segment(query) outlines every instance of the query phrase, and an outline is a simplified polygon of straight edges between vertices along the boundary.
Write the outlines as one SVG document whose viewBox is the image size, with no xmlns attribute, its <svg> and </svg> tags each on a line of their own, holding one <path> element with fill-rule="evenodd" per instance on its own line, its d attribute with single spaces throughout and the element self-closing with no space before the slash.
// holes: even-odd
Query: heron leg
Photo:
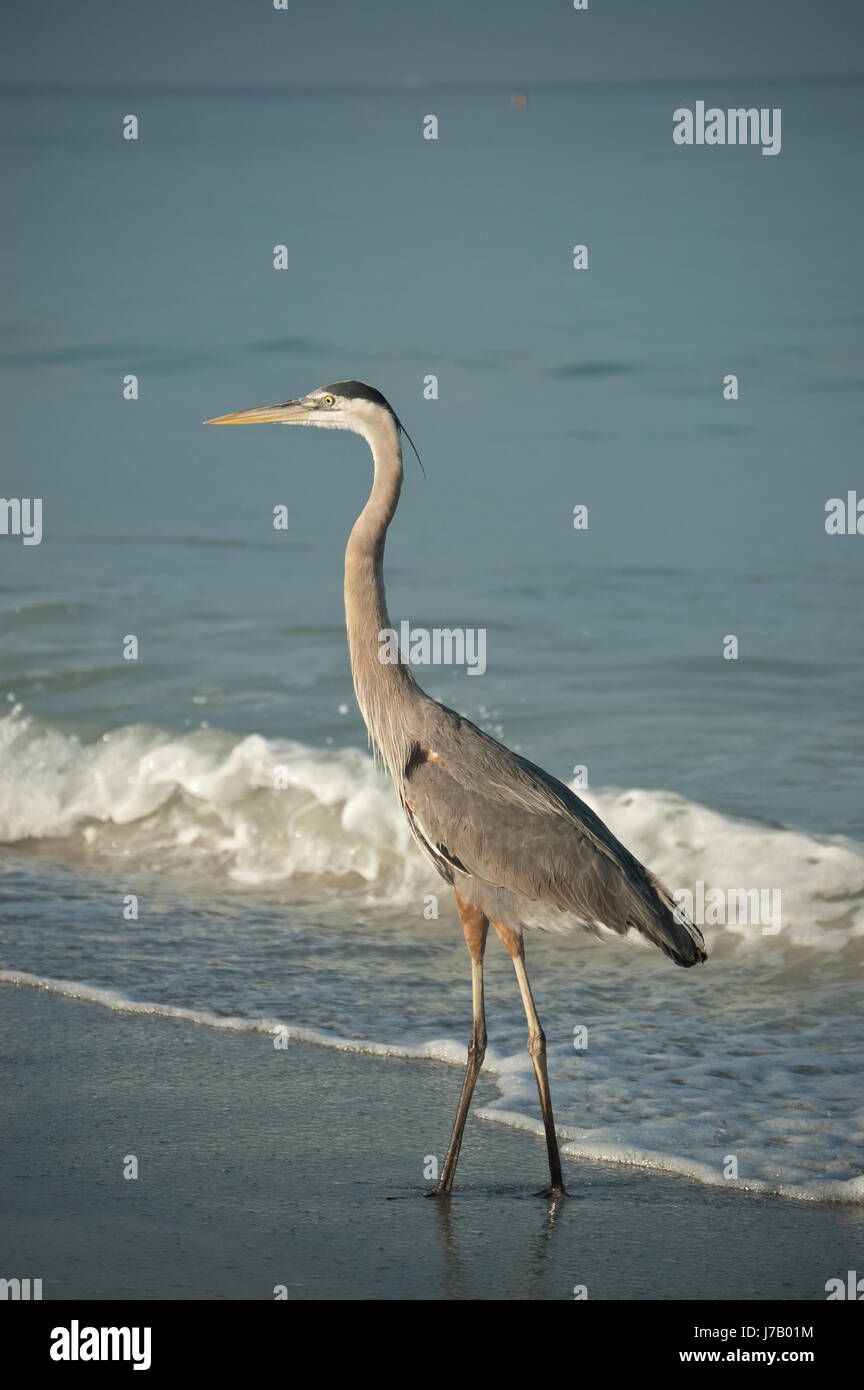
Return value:
<svg viewBox="0 0 864 1390">
<path fill-rule="evenodd" d="M 461 898 L 457 891 L 456 899 L 463 930 L 472 961 L 472 986 L 473 1026 L 468 1048 L 467 1064 L 451 1139 L 437 1186 L 430 1195 L 448 1196 L 451 1190 L 462 1142 L 464 1129 L 477 1078 L 482 1067 L 487 1041 L 485 1019 L 483 976 L 483 960 L 489 923 L 484 914 Z"/>
<path fill-rule="evenodd" d="M 495 923 L 495 928 L 505 947 L 512 957 L 528 1024 L 527 1047 L 533 1063 L 539 1095 L 546 1140 L 550 1173 L 550 1196 L 559 1197 L 567 1195 L 564 1186 L 548 1077 L 545 1036 L 537 1014 L 525 966 L 524 942 L 521 933 Z"/>
</svg>

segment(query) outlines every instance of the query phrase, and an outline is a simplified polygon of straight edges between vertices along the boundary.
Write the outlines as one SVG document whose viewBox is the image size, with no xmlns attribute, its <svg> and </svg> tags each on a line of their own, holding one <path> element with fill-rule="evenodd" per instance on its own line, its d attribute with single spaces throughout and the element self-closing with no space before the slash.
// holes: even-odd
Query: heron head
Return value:
<svg viewBox="0 0 864 1390">
<path fill-rule="evenodd" d="M 267 423 L 296 424 L 350 430 L 365 436 L 385 421 L 393 424 L 398 434 L 400 425 L 395 413 L 383 395 L 375 388 L 357 381 L 341 381 L 315 390 L 306 396 L 271 405 L 244 410 L 208 420 L 207 424 L 224 425 Z"/>
</svg>

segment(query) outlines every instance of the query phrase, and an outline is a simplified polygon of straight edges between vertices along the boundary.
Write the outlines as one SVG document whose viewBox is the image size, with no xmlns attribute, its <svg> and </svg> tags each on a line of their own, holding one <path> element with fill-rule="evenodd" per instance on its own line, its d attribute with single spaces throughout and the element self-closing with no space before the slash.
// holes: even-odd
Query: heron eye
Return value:
<svg viewBox="0 0 864 1390">
<path fill-rule="evenodd" d="M 334 405 L 335 401 L 333 395 L 325 395 L 323 398 L 323 402 L 326 406 L 331 407 Z"/>
</svg>

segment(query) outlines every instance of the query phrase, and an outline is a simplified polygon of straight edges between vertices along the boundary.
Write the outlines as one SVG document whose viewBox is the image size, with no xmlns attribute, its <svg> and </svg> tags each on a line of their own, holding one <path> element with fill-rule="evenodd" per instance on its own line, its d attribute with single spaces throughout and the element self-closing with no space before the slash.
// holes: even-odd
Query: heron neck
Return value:
<svg viewBox="0 0 864 1390">
<path fill-rule="evenodd" d="M 371 493 L 353 528 L 346 548 L 344 585 L 346 620 L 352 675 L 357 699 L 371 738 L 392 773 L 403 764 L 408 751 L 403 720 L 398 718 L 405 692 L 415 684 L 406 665 L 381 661 L 382 640 L 378 634 L 391 627 L 387 610 L 383 576 L 383 558 L 387 530 L 398 505 L 403 475 L 399 435 L 395 423 L 384 419 L 365 434 L 374 459 L 374 480 Z"/>
</svg>

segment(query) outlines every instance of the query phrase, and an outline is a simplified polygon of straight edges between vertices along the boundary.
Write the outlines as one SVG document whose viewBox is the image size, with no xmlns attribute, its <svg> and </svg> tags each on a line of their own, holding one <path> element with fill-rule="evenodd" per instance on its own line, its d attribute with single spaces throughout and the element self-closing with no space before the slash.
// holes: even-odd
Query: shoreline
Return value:
<svg viewBox="0 0 864 1390">
<path fill-rule="evenodd" d="M 861 1207 L 722 1190 L 663 1173 L 562 1155 L 571 1200 L 554 1210 L 537 1193 L 547 1179 L 543 1141 L 527 1132 L 471 1117 L 450 1204 L 423 1200 L 427 1156 L 443 1158 L 458 1097 L 460 1074 L 449 1064 L 340 1052 L 293 1040 L 277 1050 L 268 1034 L 207 1028 L 159 1015 L 116 1013 L 89 1002 L 5 982 L 0 988 L 0 1044 L 4 1061 L 0 1163 L 4 1278 L 42 1278 L 44 1299 L 269 1299 L 280 1285 L 289 1299 L 572 1299 L 577 1285 L 599 1299 L 826 1299 L 825 1282 L 861 1265 L 864 1225 Z M 495 1087 L 481 1074 L 475 1104 L 482 1109 Z M 138 1179 L 123 1177 L 135 1159 Z"/>
</svg>

